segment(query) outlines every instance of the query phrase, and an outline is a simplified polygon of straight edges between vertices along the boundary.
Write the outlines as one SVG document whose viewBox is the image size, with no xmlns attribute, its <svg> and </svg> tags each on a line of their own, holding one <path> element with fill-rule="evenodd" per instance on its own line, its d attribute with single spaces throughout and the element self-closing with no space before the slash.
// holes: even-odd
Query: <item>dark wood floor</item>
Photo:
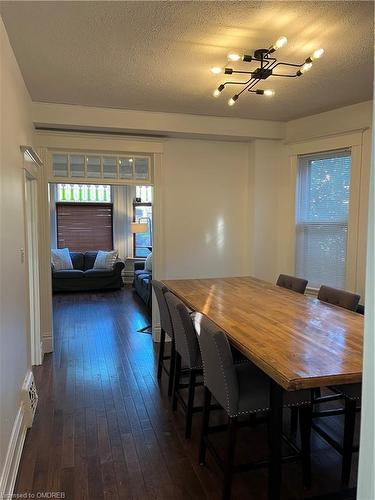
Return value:
<svg viewBox="0 0 375 500">
<path fill-rule="evenodd" d="M 199 414 L 194 417 L 193 438 L 189 441 L 185 441 L 183 431 L 184 417 L 180 411 L 173 415 L 166 393 L 166 385 L 158 386 L 155 373 L 156 356 L 151 337 L 136 331 L 150 322 L 145 309 L 129 288 L 118 292 L 54 295 L 54 322 L 55 350 L 53 354 L 46 356 L 43 365 L 34 370 L 40 399 L 33 427 L 28 432 L 20 466 L 15 492 L 19 494 L 45 492 L 63 492 L 68 500 L 131 499 L 220 499 L 221 475 L 210 459 L 204 468 L 197 464 L 197 444 L 200 422 Z M 313 439 L 313 488 L 307 492 L 302 489 L 300 463 L 288 464 L 283 467 L 283 499 L 298 499 L 326 495 L 327 499 L 334 498 L 332 492 L 339 488 L 340 456 L 314 434 Z M 266 498 L 267 471 L 259 470 L 237 476 L 234 480 L 233 499 L 261 500 Z M 242 430 L 238 453 L 243 457 L 262 458 L 266 456 L 265 428 Z M 341 423 L 336 419 L 331 425 L 340 432 Z M 354 463 L 352 478 L 357 474 Z"/>
</svg>

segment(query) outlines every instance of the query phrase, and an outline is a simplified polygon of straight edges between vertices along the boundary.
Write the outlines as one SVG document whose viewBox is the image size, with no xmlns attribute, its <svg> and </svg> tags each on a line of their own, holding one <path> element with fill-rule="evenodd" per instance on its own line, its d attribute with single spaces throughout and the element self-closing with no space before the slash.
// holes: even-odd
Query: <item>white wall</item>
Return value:
<svg viewBox="0 0 375 500">
<path fill-rule="evenodd" d="M 249 252 L 249 219 L 248 188 L 249 144 L 193 140 L 172 139 L 165 142 L 160 197 L 162 201 L 162 216 L 163 224 L 162 233 L 164 253 L 162 257 L 163 278 L 231 276 L 248 274 L 250 269 Z"/>
<path fill-rule="evenodd" d="M 29 365 L 29 351 L 26 322 L 27 313 L 25 264 L 21 263 L 20 249 L 25 247 L 24 234 L 23 192 L 24 188 L 23 157 L 20 151 L 20 145 L 32 145 L 32 124 L 30 112 L 31 102 L 6 34 L 2 20 L 0 20 L 1 54 L 1 150 L 0 162 L 1 182 L 0 206 L 1 210 L 1 292 L 0 303 L 1 307 L 0 364 L 1 375 L 0 380 L 0 475 L 3 468 L 11 433 L 20 404 L 20 389 Z"/>
</svg>

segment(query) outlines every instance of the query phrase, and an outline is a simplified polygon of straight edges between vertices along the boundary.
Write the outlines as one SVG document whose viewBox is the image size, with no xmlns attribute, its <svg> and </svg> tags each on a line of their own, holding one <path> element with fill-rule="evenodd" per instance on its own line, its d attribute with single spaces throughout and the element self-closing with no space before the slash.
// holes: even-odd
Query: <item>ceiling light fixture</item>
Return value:
<svg viewBox="0 0 375 500">
<path fill-rule="evenodd" d="M 241 74 L 249 75 L 249 79 L 243 82 L 237 81 L 227 81 L 221 84 L 213 92 L 213 97 L 219 97 L 226 86 L 235 85 L 243 85 L 242 90 L 227 101 L 230 106 L 234 105 L 243 92 L 247 91 L 253 93 L 270 97 L 275 95 L 274 90 L 268 89 L 264 90 L 254 88 L 263 80 L 265 80 L 272 76 L 279 77 L 287 77 L 291 78 L 301 76 L 312 68 L 314 61 L 321 58 L 325 50 L 321 48 L 314 51 L 303 63 L 299 64 L 278 61 L 272 54 L 277 50 L 285 46 L 288 40 L 285 36 L 281 36 L 269 49 L 259 49 L 255 50 L 253 55 L 246 54 L 242 55 L 234 52 L 230 52 L 227 57 L 230 62 L 244 62 L 248 63 L 253 62 L 259 66 L 251 71 L 245 70 L 241 70 L 227 67 L 223 68 L 219 67 L 214 67 L 210 69 L 213 74 Z M 297 68 L 297 71 L 293 73 L 277 73 L 274 69 L 285 66 L 291 68 Z"/>
</svg>

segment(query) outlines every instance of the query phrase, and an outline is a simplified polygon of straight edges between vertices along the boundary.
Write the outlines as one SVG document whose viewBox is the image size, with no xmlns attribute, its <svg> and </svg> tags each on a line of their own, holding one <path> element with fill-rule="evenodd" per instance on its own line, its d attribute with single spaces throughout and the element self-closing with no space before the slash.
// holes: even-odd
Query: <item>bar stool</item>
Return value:
<svg viewBox="0 0 375 500">
<path fill-rule="evenodd" d="M 276 283 L 276 285 L 296 292 L 299 293 L 304 294 L 308 283 L 308 281 L 304 279 L 296 277 L 283 274 L 280 274 Z"/>
<path fill-rule="evenodd" d="M 314 418 L 318 418 L 342 414 L 344 415 L 344 434 L 342 443 L 337 441 L 318 425 L 314 421 L 312 425 L 317 432 L 343 456 L 341 478 L 343 484 L 348 485 L 350 478 L 352 456 L 353 452 L 358 451 L 359 447 L 353 446 L 356 414 L 360 409 L 359 403 L 361 399 L 362 384 L 346 384 L 328 387 L 334 394 L 325 396 L 321 396 L 319 388 L 313 399 L 313 404 L 320 404 L 338 400 L 344 400 L 344 408 L 321 410 L 313 412 Z M 352 311 L 364 314 L 364 307 L 358 305 L 360 299 L 360 295 L 349 292 L 325 286 L 321 286 L 318 295 L 318 299 L 327 303 L 342 307 Z"/>
<path fill-rule="evenodd" d="M 173 328 L 168 307 L 166 302 L 165 295 L 169 290 L 160 281 L 152 280 L 152 284 L 157 300 L 159 309 L 161 330 L 160 337 L 157 374 L 158 381 L 160 381 L 163 369 L 164 369 L 169 377 L 168 388 L 168 395 L 172 396 L 173 384 L 175 360 L 175 346 Z M 171 339 L 171 355 L 169 356 L 164 354 L 165 350 L 165 339 L 166 333 Z M 170 360 L 169 369 L 167 369 L 164 363 L 165 360 Z"/>
<path fill-rule="evenodd" d="M 202 410 L 201 406 L 194 407 L 195 387 L 202 384 L 202 380 L 197 380 L 197 376 L 202 375 L 202 363 L 199 346 L 192 320 L 194 313 L 191 314 L 185 304 L 172 293 L 168 291 L 164 294 L 171 318 L 175 342 L 175 357 L 174 380 L 172 394 L 172 407 L 175 410 L 179 401 L 186 414 L 185 435 L 186 439 L 191 437 L 192 418 L 194 413 Z M 179 390 L 187 386 L 180 382 L 182 362 L 189 377 L 189 381 L 187 385 L 188 391 L 188 400 L 186 404 Z"/>
<path fill-rule="evenodd" d="M 231 349 L 226 335 L 211 321 L 200 313 L 195 313 L 194 318 L 194 323 L 198 338 L 203 364 L 203 369 L 205 393 L 199 454 L 199 463 L 204 466 L 207 447 L 224 472 L 223 499 L 230 499 L 232 476 L 233 472 L 239 472 L 268 465 L 267 461 L 234 466 L 234 459 L 237 429 L 240 425 L 239 418 L 267 414 L 269 407 L 269 392 L 270 382 L 268 377 L 252 363 L 234 365 Z M 310 440 L 312 407 L 309 391 L 285 392 L 284 407 L 298 406 L 300 411 L 301 451 L 303 469 L 303 477 L 305 485 L 309 485 L 311 480 L 310 465 Z M 210 433 L 222 430 L 222 426 L 209 427 L 211 395 L 226 412 L 228 419 L 225 459 L 221 460 L 218 453 L 209 438 Z M 257 419 L 250 421 L 254 425 Z"/>
</svg>

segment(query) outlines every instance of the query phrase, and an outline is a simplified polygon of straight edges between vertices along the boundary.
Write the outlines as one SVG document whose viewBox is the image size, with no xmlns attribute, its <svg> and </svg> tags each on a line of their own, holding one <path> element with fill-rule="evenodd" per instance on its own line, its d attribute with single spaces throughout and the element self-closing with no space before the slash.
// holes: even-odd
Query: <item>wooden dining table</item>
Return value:
<svg viewBox="0 0 375 500">
<path fill-rule="evenodd" d="M 334 385 L 360 382 L 362 377 L 363 316 L 354 312 L 322 302 L 316 298 L 291 291 L 253 277 L 230 277 L 222 278 L 169 280 L 163 280 L 164 284 L 189 307 L 204 314 L 218 326 L 227 336 L 230 342 L 270 378 L 270 402 L 269 406 L 270 432 L 270 452 L 268 484 L 268 498 L 274 500 L 280 498 L 281 488 L 281 447 L 283 400 L 283 392 Z"/>
</svg>

